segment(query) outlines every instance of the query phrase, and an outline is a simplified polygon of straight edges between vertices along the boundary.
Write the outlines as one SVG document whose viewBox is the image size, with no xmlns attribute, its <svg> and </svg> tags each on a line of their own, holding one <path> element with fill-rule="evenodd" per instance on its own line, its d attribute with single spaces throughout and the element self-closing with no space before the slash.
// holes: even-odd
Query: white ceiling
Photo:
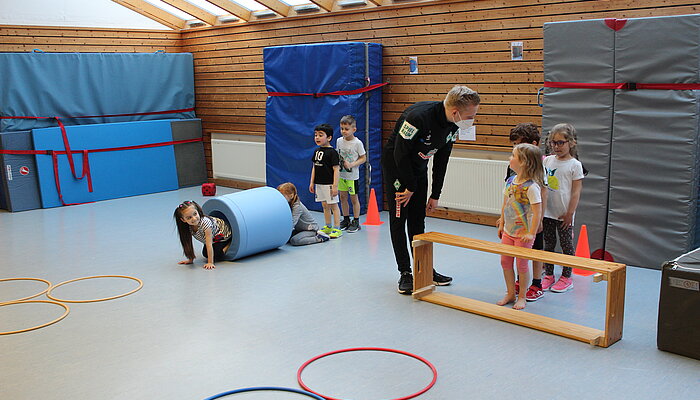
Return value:
<svg viewBox="0 0 700 400">
<path fill-rule="evenodd" d="M 52 26 L 93 27 L 108 28 L 143 29 L 169 29 L 169 28 L 139 14 L 110 0 L 0 0 L 0 25 L 29 25 Z"/>
</svg>

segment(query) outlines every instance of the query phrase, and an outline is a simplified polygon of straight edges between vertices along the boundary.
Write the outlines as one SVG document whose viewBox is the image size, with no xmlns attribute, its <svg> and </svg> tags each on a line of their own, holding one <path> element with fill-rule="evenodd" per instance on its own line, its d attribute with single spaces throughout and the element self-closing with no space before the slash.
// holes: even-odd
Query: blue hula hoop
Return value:
<svg viewBox="0 0 700 400">
<path fill-rule="evenodd" d="M 248 388 L 244 388 L 232 390 L 225 392 L 223 392 L 207 398 L 204 400 L 212 400 L 216 399 L 233 394 L 254 391 L 280 391 L 296 393 L 300 394 L 319 400 L 326 400 L 320 396 L 303 390 L 291 388 L 279 387 L 250 387 Z"/>
</svg>

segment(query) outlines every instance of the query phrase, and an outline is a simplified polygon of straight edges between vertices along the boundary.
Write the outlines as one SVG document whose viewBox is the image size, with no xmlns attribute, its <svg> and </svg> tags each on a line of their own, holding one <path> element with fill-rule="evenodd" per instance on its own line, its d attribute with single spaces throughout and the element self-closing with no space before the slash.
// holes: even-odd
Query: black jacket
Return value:
<svg viewBox="0 0 700 400">
<path fill-rule="evenodd" d="M 448 162 L 453 145 L 458 136 L 458 129 L 455 124 L 447 120 L 443 102 L 418 102 L 408 107 L 399 118 L 390 137 L 383 150 L 382 165 L 387 176 L 398 179 L 402 186 L 397 191 L 409 190 L 415 192 L 419 180 L 427 180 L 428 159 L 434 156 L 433 162 L 432 189 L 430 197 L 434 199 L 439 199 L 443 185 Z"/>
</svg>

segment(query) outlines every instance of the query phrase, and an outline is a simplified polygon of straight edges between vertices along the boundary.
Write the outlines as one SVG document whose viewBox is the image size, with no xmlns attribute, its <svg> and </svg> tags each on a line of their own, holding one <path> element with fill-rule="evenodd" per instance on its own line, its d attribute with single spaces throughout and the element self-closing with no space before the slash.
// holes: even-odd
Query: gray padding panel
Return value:
<svg viewBox="0 0 700 400">
<path fill-rule="evenodd" d="M 699 101 L 696 92 L 687 90 L 645 90 L 633 91 L 617 90 L 615 100 L 614 131 L 611 154 L 611 169 L 608 232 L 605 249 L 619 261 L 632 265 L 659 268 L 663 262 L 694 247 L 697 206 Z M 667 83 L 697 83 L 700 69 L 700 15 L 630 19 L 616 35 L 616 82 Z"/>
<path fill-rule="evenodd" d="M 610 29 L 604 24 L 604 19 L 594 20 L 557 22 L 544 24 L 544 73 L 545 81 L 560 82 L 604 82 L 612 77 L 614 66 L 614 31 Z"/>
<path fill-rule="evenodd" d="M 615 82 L 674 83 L 698 83 L 698 77 L 700 62 L 700 15 L 688 15 L 684 16 L 643 18 L 629 19 L 621 30 L 616 32 L 615 41 L 615 63 L 616 69 Z"/>
<path fill-rule="evenodd" d="M 583 188 L 575 218 L 575 235 L 577 235 L 581 224 L 586 224 L 591 252 L 603 248 L 605 242 L 608 201 L 610 148 L 613 107 L 613 91 L 582 89 L 567 89 L 547 88 L 545 94 L 546 98 L 543 111 L 543 133 L 548 132 L 556 123 L 569 122 L 577 128 L 580 160 L 590 172 L 583 180 Z"/>
<path fill-rule="evenodd" d="M 609 162 L 614 93 L 608 90 L 545 88 L 545 96 L 542 125 L 543 139 L 554 125 L 564 122 L 572 123 L 577 128 L 580 159 L 590 173 L 583 179 L 583 189 L 576 215 L 576 235 L 581 224 L 586 224 L 591 251 L 603 248 L 605 241 L 605 229 L 607 221 Z M 544 25 L 544 68 L 546 81 L 559 82 L 609 82 L 614 73 L 614 31 L 608 28 L 602 20 L 590 20 L 556 23 L 548 23 Z"/>
<path fill-rule="evenodd" d="M 29 155 L 0 154 L 0 161 L 3 177 L 0 181 L 0 191 L 3 197 L 2 208 L 15 212 L 41 208 L 41 198 L 39 190 L 35 156 Z M 31 131 L 21 131 L 19 132 L 12 132 L 0 133 L 0 149 L 11 150 L 33 150 Z M 24 167 L 27 174 L 23 175 L 19 170 Z"/>
<path fill-rule="evenodd" d="M 203 142 L 176 144 L 174 148 L 179 187 L 183 187 L 199 185 L 207 181 L 207 173 Z M 200 119 L 190 119 L 186 120 L 173 121 L 171 125 L 173 141 L 202 138 L 202 128 Z"/>
<path fill-rule="evenodd" d="M 618 261 L 631 265 L 660 268 L 663 262 L 690 248 L 694 240 L 694 219 L 696 208 L 697 171 L 695 167 L 697 156 L 698 101 L 693 91 L 661 91 L 644 90 L 635 92 L 621 91 L 617 94 L 611 164 L 613 173 L 610 180 L 609 212 L 606 249 Z"/>
</svg>

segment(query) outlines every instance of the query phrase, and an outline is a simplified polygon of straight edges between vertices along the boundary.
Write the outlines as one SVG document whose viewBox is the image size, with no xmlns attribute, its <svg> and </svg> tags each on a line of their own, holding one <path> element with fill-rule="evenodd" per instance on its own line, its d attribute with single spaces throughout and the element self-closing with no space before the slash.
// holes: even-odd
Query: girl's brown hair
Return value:
<svg viewBox="0 0 700 400">
<path fill-rule="evenodd" d="M 290 207 L 291 207 L 299 200 L 296 187 L 292 182 L 286 182 L 279 185 L 276 190 L 280 191 L 283 195 L 289 195 L 290 199 L 288 200 Z"/>
<path fill-rule="evenodd" d="M 195 258 L 192 240 L 192 234 L 190 229 L 190 225 L 182 220 L 182 213 L 191 206 L 194 206 L 201 219 L 205 216 L 200 206 L 195 201 L 184 201 L 174 210 L 174 217 L 176 224 L 180 241 L 183 248 L 184 255 L 189 259 L 193 259 Z"/>
<path fill-rule="evenodd" d="M 555 134 L 561 135 L 569 144 L 570 155 L 578 160 L 579 159 L 577 149 L 577 139 L 576 130 L 572 124 L 566 123 L 561 123 L 554 126 L 550 131 L 548 137 L 548 146 L 550 141 L 551 141 Z"/>
<path fill-rule="evenodd" d="M 526 143 L 522 143 L 514 146 L 514 154 L 516 154 L 522 167 L 519 175 L 521 180 L 533 180 L 541 186 L 544 180 L 544 171 L 542 161 L 542 154 L 540 149 L 534 145 Z"/>
</svg>

